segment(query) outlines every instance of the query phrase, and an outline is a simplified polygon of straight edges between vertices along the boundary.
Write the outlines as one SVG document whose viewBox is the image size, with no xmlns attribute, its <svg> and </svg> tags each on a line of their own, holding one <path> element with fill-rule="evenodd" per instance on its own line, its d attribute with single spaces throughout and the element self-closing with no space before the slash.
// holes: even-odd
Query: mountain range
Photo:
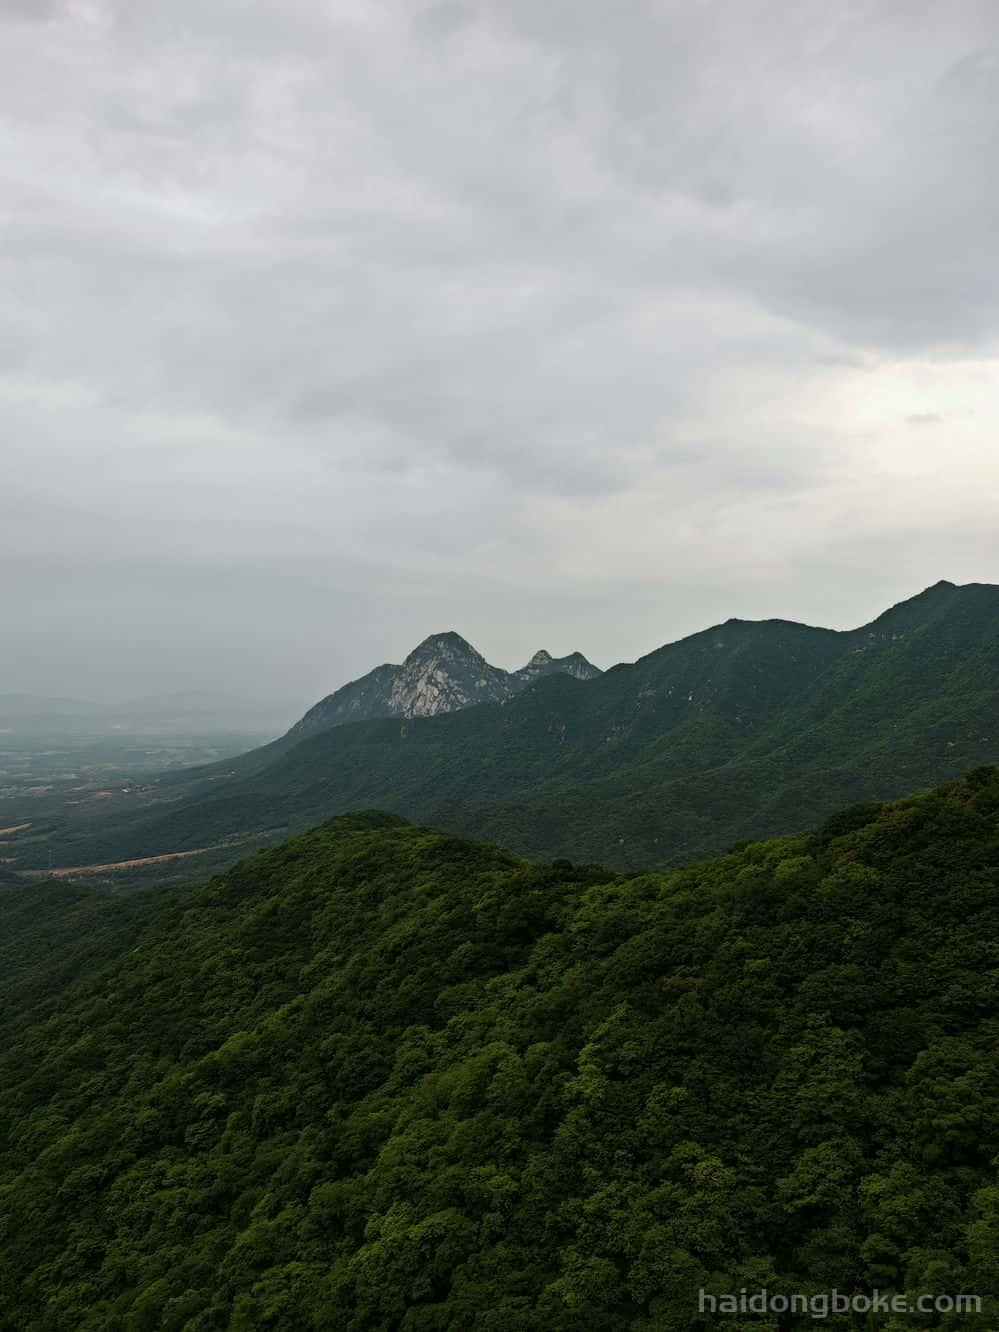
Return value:
<svg viewBox="0 0 999 1332">
<path fill-rule="evenodd" d="M 999 757 L 999 587 L 941 582 L 856 630 L 835 631 L 784 621 L 728 621 L 588 679 L 548 669 L 500 699 L 430 715 L 395 715 L 341 724 L 363 694 L 365 707 L 390 707 L 393 685 L 408 681 L 398 706 L 435 708 L 471 697 L 469 680 L 485 679 L 480 658 L 455 634 L 429 640 L 433 671 L 424 673 L 419 660 L 387 669 L 331 696 L 279 742 L 223 764 L 157 780 L 136 808 L 117 808 L 89 827 L 71 818 L 37 829 L 38 842 L 17 844 L 18 869 L 43 864 L 52 845 L 61 864 L 80 865 L 211 848 L 204 860 L 187 860 L 186 873 L 236 860 L 251 837 L 276 839 L 353 808 L 379 807 L 542 858 L 565 856 L 623 868 L 673 864 L 722 850 L 737 841 L 806 828 L 846 803 L 889 798 L 946 779 Z"/>
</svg>

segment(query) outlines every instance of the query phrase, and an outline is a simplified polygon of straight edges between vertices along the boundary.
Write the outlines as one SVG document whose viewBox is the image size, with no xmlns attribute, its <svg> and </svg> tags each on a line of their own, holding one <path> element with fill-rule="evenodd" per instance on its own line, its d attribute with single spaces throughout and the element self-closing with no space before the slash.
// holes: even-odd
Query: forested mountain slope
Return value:
<svg viewBox="0 0 999 1332">
<path fill-rule="evenodd" d="M 102 961 L 116 955 L 134 939 L 153 909 L 160 909 L 163 902 L 147 903 L 136 897 L 116 898 L 61 881 L 20 882 L 0 876 L 0 1035 L 18 1021 L 22 1012 L 56 995 Z"/>
<path fill-rule="evenodd" d="M 469 1329 L 563 1332 L 761 1326 L 698 1313 L 698 1293 L 868 1291 L 995 1294 L 999 1272 L 999 1012 L 999 771 L 983 768 L 962 781 L 896 804 L 848 810 L 811 835 L 751 844 L 719 860 L 628 878 L 563 863 L 546 867 L 374 813 L 346 816 L 247 861 L 183 900 L 165 904 L 143 933 L 0 1039 L 0 1326 L 44 1330 Z M 997 1312 L 987 1301 L 979 1317 L 943 1315 L 932 1326 L 991 1330 Z M 932 1324 L 901 1317 L 896 1330 Z"/>
<path fill-rule="evenodd" d="M 561 675 L 540 680 L 509 701 L 442 716 L 344 725 L 251 763 L 182 788 L 164 784 L 164 804 L 97 825 L 93 834 L 59 829 L 61 863 L 83 864 L 213 845 L 240 833 L 297 831 L 340 811 L 376 805 L 498 843 L 525 854 L 593 859 L 621 868 L 672 863 L 722 850 L 737 839 L 808 827 L 845 803 L 891 797 L 947 778 L 999 757 L 999 587 L 939 584 L 854 632 L 837 632 L 780 621 L 729 621 L 585 682 Z"/>
</svg>

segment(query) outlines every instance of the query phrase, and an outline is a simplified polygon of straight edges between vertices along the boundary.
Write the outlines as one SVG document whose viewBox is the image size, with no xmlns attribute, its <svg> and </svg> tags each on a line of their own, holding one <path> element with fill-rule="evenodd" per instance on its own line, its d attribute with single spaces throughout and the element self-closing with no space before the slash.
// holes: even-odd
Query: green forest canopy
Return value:
<svg viewBox="0 0 999 1332">
<path fill-rule="evenodd" d="M 0 1038 L 0 1326 L 21 1329 L 365 1329 L 601 1330 L 777 1326 L 697 1314 L 698 1290 L 996 1292 L 999 1288 L 999 1031 L 996 894 L 999 877 L 999 771 L 984 769 L 911 800 L 846 810 L 813 835 L 746 844 L 724 857 L 673 871 L 626 876 L 563 862 L 544 866 L 376 813 L 346 816 L 246 861 L 201 890 L 147 902 L 143 928 L 118 914 L 78 956 L 35 887 L 46 946 L 23 958 L 32 1004 Z M 978 1317 L 896 1318 L 887 1327 L 995 1328 L 995 1309 Z"/>
</svg>

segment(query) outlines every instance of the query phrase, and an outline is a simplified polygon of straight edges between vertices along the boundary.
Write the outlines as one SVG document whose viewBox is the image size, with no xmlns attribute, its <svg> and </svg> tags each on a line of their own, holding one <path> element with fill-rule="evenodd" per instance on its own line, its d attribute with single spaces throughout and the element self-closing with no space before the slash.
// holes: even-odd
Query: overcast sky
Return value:
<svg viewBox="0 0 999 1332">
<path fill-rule="evenodd" d="M 938 579 L 999 582 L 999 9 L 994 0 L 443 0 L 0 0 L 0 561 L 0 688 L 111 698 L 198 686 L 306 702 L 440 629 L 457 628 L 498 665 L 518 666 L 539 646 L 610 664 L 732 615 L 853 626 Z"/>
</svg>

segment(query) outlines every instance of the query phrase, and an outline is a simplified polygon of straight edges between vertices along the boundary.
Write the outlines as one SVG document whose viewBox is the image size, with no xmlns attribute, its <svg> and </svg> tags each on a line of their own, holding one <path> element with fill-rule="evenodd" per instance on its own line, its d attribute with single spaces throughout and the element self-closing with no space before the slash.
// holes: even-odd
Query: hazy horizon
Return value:
<svg viewBox="0 0 999 1332">
<path fill-rule="evenodd" d="M 456 628 L 494 665 L 520 666 L 540 647 L 610 666 L 731 616 L 853 628 L 938 580 L 999 582 L 995 495 L 999 486 L 999 180 L 986 168 L 999 131 L 999 12 L 990 1 L 725 4 L 378 0 L 230 5 L 217 0 L 8 0 L 0 5 L 3 245 L 0 317 L 0 556 L 6 572 L 0 691 L 111 700 L 196 689 L 304 705 L 442 629 Z"/>
<path fill-rule="evenodd" d="M 106 697 L 87 697 L 14 690 L 0 692 L 0 701 L 19 699 L 86 705 L 107 709 L 135 707 L 154 702 L 160 704 L 173 700 L 190 704 L 226 705 L 231 709 L 244 709 L 249 713 L 291 708 L 291 720 L 297 720 L 296 708 L 303 708 L 383 664 L 401 664 L 412 650 L 426 639 L 456 631 L 476 650 L 481 650 L 458 626 L 430 631 L 393 656 L 370 661 L 352 676 L 317 684 L 312 694 L 300 697 L 287 695 L 253 696 L 208 686 Z M 616 665 L 633 663 L 642 657 L 691 634 L 716 628 L 723 620 L 704 622 L 683 633 L 662 639 L 632 657 L 620 657 L 599 661 L 584 649 L 568 649 L 564 652 L 552 652 L 551 656 L 566 656 L 577 650 L 603 672 Z M 843 631 L 861 628 L 901 601 L 907 601 L 929 589 L 921 588 L 876 609 L 872 614 L 860 620 L 839 624 L 823 624 L 807 619 L 796 621 L 812 627 Z M 497 661 L 482 653 L 491 664 L 512 671 L 526 665 L 530 657 L 509 661 Z M 726 616 L 725 619 L 758 620 L 795 618 L 783 616 Z M 936 582 L 954 582 L 942 578 Z"/>
</svg>

